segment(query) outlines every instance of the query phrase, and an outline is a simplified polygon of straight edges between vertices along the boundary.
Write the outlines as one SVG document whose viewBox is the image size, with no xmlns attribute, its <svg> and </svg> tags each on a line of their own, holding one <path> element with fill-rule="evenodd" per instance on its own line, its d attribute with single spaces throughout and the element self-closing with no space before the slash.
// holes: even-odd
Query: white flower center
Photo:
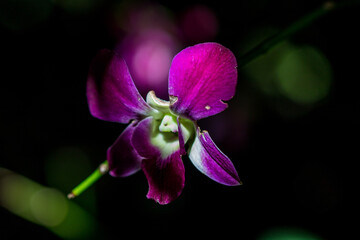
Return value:
<svg viewBox="0 0 360 240">
<path fill-rule="evenodd" d="M 150 91 L 146 98 L 147 103 L 153 108 L 151 115 L 153 118 L 151 133 L 151 143 L 155 146 L 161 151 L 162 156 L 163 160 L 169 156 L 180 148 L 178 132 L 179 132 L 179 125 L 181 129 L 182 135 L 184 139 L 184 145 L 195 133 L 195 128 L 194 123 L 190 120 L 184 118 L 180 118 L 170 110 L 170 102 L 162 100 L 156 97 L 154 91 Z"/>
<path fill-rule="evenodd" d="M 162 132 L 171 132 L 175 133 L 178 132 L 178 125 L 176 119 L 174 119 L 175 117 L 168 114 L 166 114 L 162 119 L 161 123 L 159 127 L 159 131 Z"/>
</svg>

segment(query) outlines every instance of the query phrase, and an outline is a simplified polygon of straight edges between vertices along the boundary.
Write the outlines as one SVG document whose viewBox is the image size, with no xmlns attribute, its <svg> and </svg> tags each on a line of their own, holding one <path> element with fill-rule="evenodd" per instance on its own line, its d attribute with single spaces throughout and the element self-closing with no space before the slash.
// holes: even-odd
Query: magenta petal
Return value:
<svg viewBox="0 0 360 240">
<path fill-rule="evenodd" d="M 150 108 L 139 93 L 134 84 L 125 61 L 118 55 L 108 50 L 103 49 L 99 52 L 93 61 L 90 68 L 87 83 L 87 97 L 90 111 L 93 116 L 103 120 L 123 123 L 127 123 L 133 119 L 137 119 L 141 116 L 147 115 L 150 110 Z"/>
<path fill-rule="evenodd" d="M 143 119 L 137 126 L 132 137 L 131 141 L 138 154 L 144 158 L 157 158 L 157 156 L 161 155 L 161 151 L 151 144 L 150 138 L 153 118 L 152 117 L 148 117 L 148 118 Z"/>
<path fill-rule="evenodd" d="M 200 130 L 198 129 L 196 138 L 190 150 L 189 158 L 192 162 L 199 170 L 210 178 L 222 184 L 231 186 L 240 185 L 241 183 L 240 179 L 234 166 L 230 159 L 217 148 L 207 131 L 200 132 Z"/>
<path fill-rule="evenodd" d="M 139 123 L 135 130 L 132 138 L 132 142 L 135 148 L 140 155 L 145 158 L 142 162 L 142 168 L 149 184 L 149 189 L 147 197 L 152 199 L 161 204 L 167 204 L 176 199 L 181 193 L 184 187 L 185 177 L 185 172 L 183 163 L 180 156 L 180 150 L 178 149 L 166 157 L 162 157 L 161 150 L 152 145 L 150 139 L 151 127 L 153 119 L 152 117 L 148 117 Z"/>
<path fill-rule="evenodd" d="M 182 116 L 189 118 L 193 120 L 198 120 L 218 113 L 224 110 L 228 105 L 222 101 L 227 101 L 234 97 L 237 80 L 237 65 L 235 57 L 231 51 L 220 44 L 214 43 L 201 43 L 183 50 L 174 57 L 169 74 L 169 91 L 171 106 L 171 110 Z"/>
<path fill-rule="evenodd" d="M 109 165 L 109 172 L 111 176 L 118 177 L 126 177 L 131 175 L 135 173 L 141 169 L 141 161 L 143 158 L 137 153 L 132 144 L 131 141 L 134 131 L 136 127 L 136 122 L 132 122 L 122 133 L 117 139 L 113 145 L 108 149 L 107 153 L 107 157 Z"/>
<path fill-rule="evenodd" d="M 163 160 L 161 157 L 149 159 L 144 159 L 142 163 L 142 168 L 145 174 L 148 181 L 149 186 L 149 190 L 147 194 L 147 198 L 153 199 L 160 204 L 167 204 L 176 199 L 181 193 L 184 187 L 185 179 L 185 171 L 183 163 L 178 150 Z"/>
</svg>

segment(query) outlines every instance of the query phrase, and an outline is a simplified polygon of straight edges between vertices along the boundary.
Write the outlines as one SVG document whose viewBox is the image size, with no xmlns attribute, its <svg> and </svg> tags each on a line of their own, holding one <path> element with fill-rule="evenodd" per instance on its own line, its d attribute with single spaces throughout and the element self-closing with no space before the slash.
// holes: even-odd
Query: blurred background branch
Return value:
<svg viewBox="0 0 360 240">
<path fill-rule="evenodd" d="M 338 3 L 334 1 L 330 1 L 326 2 L 319 8 L 307 15 L 306 15 L 283 30 L 266 39 L 259 44 L 244 55 L 238 59 L 238 66 L 241 67 L 245 65 L 253 60 L 259 56 L 264 54 L 268 52 L 271 48 L 300 31 L 308 26 L 321 17 L 329 13 L 334 10 L 343 8 L 344 7 L 349 7 L 360 4 L 360 1 L 354 0 L 356 1 L 348 1 L 344 3 Z"/>
</svg>

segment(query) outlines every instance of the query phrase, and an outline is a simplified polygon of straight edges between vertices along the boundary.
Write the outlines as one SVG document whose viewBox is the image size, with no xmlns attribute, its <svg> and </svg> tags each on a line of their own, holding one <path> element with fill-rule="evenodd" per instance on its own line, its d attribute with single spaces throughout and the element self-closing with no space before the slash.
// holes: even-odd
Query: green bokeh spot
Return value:
<svg viewBox="0 0 360 240">
<path fill-rule="evenodd" d="M 62 223 L 68 213 L 68 202 L 64 195 L 56 189 L 47 188 L 43 188 L 34 193 L 30 199 L 30 207 L 33 215 L 41 225 L 47 226 L 49 227 L 58 225 Z"/>
<path fill-rule="evenodd" d="M 321 238 L 310 232 L 301 229 L 293 228 L 275 228 L 266 232 L 260 236 L 257 240 L 322 240 Z"/>
<path fill-rule="evenodd" d="M 65 195 L 58 190 L 46 187 L 23 176 L 0 167 L 0 207 L 4 207 L 14 214 L 31 222 L 47 228 L 57 235 L 62 239 L 101 239 L 99 236 L 99 226 L 95 218 L 72 200 L 66 199 Z"/>
<path fill-rule="evenodd" d="M 268 96 L 278 96 L 279 94 L 278 86 L 275 72 L 279 62 L 283 57 L 287 53 L 293 50 L 294 45 L 287 41 L 283 41 L 275 46 L 267 52 L 247 64 L 242 68 L 245 74 L 254 85 L 263 93 Z M 246 50 L 242 54 L 243 54 L 255 47 L 258 44 L 267 38 L 271 36 L 277 32 L 277 30 L 269 28 L 259 29 L 249 37 L 248 42 L 244 43 Z"/>
<path fill-rule="evenodd" d="M 290 51 L 282 57 L 276 69 L 277 80 L 280 92 L 286 97 L 299 104 L 312 104 L 324 99 L 328 95 L 332 80 L 332 73 L 330 65 L 326 57 L 313 47 L 305 46 L 307 47 L 301 47 Z"/>
</svg>

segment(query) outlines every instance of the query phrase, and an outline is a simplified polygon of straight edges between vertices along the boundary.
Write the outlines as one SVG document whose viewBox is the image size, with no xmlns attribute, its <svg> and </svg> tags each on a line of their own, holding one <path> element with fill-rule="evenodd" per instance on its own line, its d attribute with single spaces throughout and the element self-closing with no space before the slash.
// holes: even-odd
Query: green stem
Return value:
<svg viewBox="0 0 360 240">
<path fill-rule="evenodd" d="M 71 191 L 72 192 L 68 194 L 68 198 L 70 199 L 74 198 L 78 196 L 87 189 L 95 182 L 101 178 L 107 171 L 108 173 L 108 162 L 107 160 L 100 164 L 99 166 L 96 170 L 83 181 Z"/>
<path fill-rule="evenodd" d="M 266 39 L 259 44 L 254 48 L 241 57 L 238 61 L 238 66 L 241 67 L 245 65 L 253 60 L 259 56 L 264 54 L 273 47 L 277 44 L 284 40 L 288 38 L 297 32 L 311 24 L 315 20 L 319 18 L 332 10 L 338 6 L 334 2 L 330 1 L 324 4 L 319 8 L 295 22 L 291 25 L 278 33 Z"/>
</svg>

